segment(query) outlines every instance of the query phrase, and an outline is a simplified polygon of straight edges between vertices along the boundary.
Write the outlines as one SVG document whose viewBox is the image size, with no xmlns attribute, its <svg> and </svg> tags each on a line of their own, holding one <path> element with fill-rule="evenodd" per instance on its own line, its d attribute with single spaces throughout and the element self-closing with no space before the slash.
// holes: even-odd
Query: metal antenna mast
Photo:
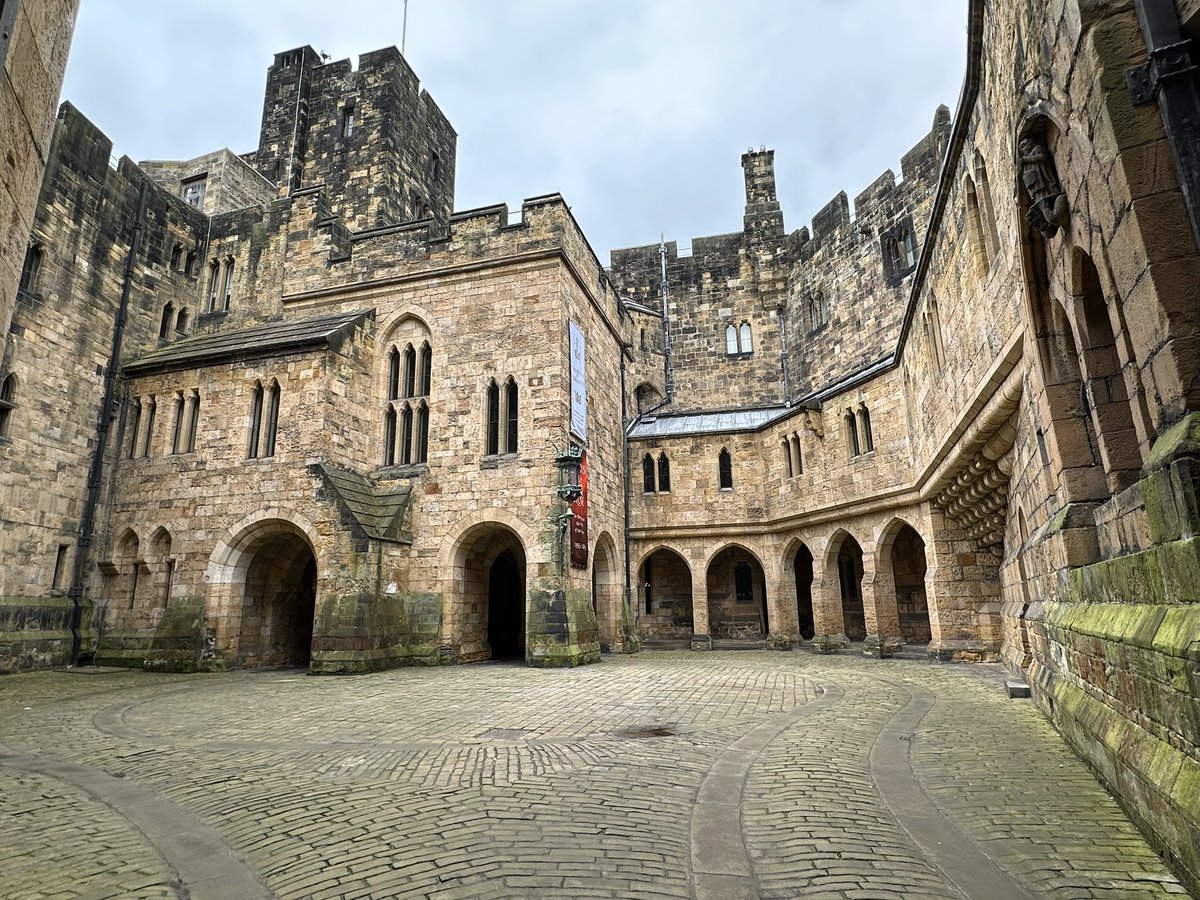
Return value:
<svg viewBox="0 0 1200 900">
<path fill-rule="evenodd" d="M 402 55 L 405 53 L 407 25 L 407 18 L 408 0 L 404 0 L 402 31 L 402 47 L 401 45 Z"/>
</svg>

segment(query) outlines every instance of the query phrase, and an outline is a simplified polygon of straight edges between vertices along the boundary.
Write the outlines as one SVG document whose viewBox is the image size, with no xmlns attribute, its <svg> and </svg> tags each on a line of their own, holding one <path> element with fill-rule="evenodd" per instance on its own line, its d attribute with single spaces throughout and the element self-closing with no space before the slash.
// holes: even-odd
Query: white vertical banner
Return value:
<svg viewBox="0 0 1200 900">
<path fill-rule="evenodd" d="M 570 383 L 571 395 L 570 428 L 571 433 L 580 440 L 586 442 L 587 438 L 587 391 L 585 365 L 586 356 L 585 337 L 574 321 L 569 321 L 570 355 Z"/>
</svg>

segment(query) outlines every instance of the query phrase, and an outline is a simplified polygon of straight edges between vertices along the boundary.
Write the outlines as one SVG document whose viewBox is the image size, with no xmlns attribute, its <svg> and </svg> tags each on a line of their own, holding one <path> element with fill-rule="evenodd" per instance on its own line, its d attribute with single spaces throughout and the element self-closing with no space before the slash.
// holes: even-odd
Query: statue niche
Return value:
<svg viewBox="0 0 1200 900">
<path fill-rule="evenodd" d="M 1020 161 L 1021 180 L 1030 199 L 1030 207 L 1027 214 L 1027 221 L 1047 238 L 1052 237 L 1069 221 L 1069 209 L 1066 197 L 1049 154 L 1040 142 L 1032 137 L 1025 137 L 1020 141 L 1018 150 Z"/>
</svg>

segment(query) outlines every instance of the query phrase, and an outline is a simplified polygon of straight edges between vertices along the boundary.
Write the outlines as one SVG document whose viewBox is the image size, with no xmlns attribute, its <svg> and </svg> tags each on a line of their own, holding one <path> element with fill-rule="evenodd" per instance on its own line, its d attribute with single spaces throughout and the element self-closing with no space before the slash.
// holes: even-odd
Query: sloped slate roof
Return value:
<svg viewBox="0 0 1200 900">
<path fill-rule="evenodd" d="M 239 358 L 249 358 L 291 350 L 323 346 L 335 346 L 372 315 L 372 310 L 362 310 L 326 316 L 285 320 L 247 328 L 213 332 L 181 339 L 150 352 L 125 366 L 126 373 L 139 375 L 184 368 L 194 368 Z"/>
<path fill-rule="evenodd" d="M 739 410 L 654 417 L 646 417 L 638 421 L 630 431 L 630 439 L 637 439 L 691 435 L 756 431 L 788 415 L 794 411 L 791 407 L 773 407 L 762 409 Z"/>
<path fill-rule="evenodd" d="M 371 538 L 400 543 L 410 542 L 411 538 L 404 530 L 404 519 L 411 496 L 411 483 L 386 484 L 374 481 L 358 473 L 324 464 L 318 464 L 313 467 L 323 479 L 325 487 Z"/>
</svg>

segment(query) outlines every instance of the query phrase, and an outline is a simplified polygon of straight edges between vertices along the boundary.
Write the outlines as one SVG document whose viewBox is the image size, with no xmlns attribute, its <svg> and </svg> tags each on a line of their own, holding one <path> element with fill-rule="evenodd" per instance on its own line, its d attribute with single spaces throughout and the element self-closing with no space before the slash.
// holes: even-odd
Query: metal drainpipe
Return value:
<svg viewBox="0 0 1200 900">
<path fill-rule="evenodd" d="M 781 347 L 781 364 L 784 392 L 784 405 L 790 405 L 791 399 L 789 365 L 789 356 L 787 338 L 787 322 L 785 306 L 781 303 L 778 310 Z"/>
<path fill-rule="evenodd" d="M 116 398 L 116 385 L 137 253 L 145 225 L 146 187 L 144 182 L 140 189 L 136 215 L 124 268 L 122 286 L 114 327 L 109 360 L 105 371 L 103 399 L 96 428 L 96 443 L 89 470 L 85 503 L 81 518 L 79 537 L 72 569 L 72 581 L 68 594 L 73 604 L 70 623 L 72 641 L 71 652 L 71 665 L 77 665 L 81 648 L 81 626 L 84 577 L 95 528 L 95 516 L 99 501 L 103 478 L 103 470 Z"/>
<path fill-rule="evenodd" d="M 1127 80 L 1134 103 L 1147 103 L 1156 99 L 1169 143 L 1176 161 L 1182 191 L 1189 214 L 1197 247 L 1200 247 L 1200 69 L 1194 56 L 1194 43 L 1185 36 L 1174 0 L 1133 0 L 1149 56 L 1149 62 L 1129 70 Z"/>
<path fill-rule="evenodd" d="M 665 403 L 671 402 L 674 392 L 672 368 L 672 353 L 669 320 L 669 287 L 667 275 L 666 246 L 664 241 L 660 241 L 661 292 L 664 342 L 664 377 Z"/>
</svg>

